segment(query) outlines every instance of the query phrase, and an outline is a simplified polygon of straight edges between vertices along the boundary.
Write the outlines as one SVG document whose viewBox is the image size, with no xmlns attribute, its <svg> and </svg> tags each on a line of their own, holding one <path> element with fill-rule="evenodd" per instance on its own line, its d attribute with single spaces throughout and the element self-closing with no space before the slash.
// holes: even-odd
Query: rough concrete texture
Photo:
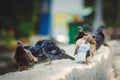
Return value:
<svg viewBox="0 0 120 80">
<path fill-rule="evenodd" d="M 110 42 L 112 41 L 109 42 L 111 53 L 113 53 L 112 56 L 113 65 L 115 76 L 116 79 L 119 80 L 120 80 L 120 41 L 117 41 L 113 40 L 115 41 Z"/>
<path fill-rule="evenodd" d="M 14 72 L 5 74 L 1 76 L 0 75 L 0 80 L 115 80 L 114 75 L 115 75 L 113 70 L 111 66 L 112 65 L 111 58 L 112 60 L 111 53 L 111 52 L 109 48 L 104 46 L 100 46 L 102 47 L 95 53 L 94 57 L 90 59 L 91 64 L 90 62 L 87 66 L 87 64 L 75 63 L 74 61 L 67 59 L 58 60 L 54 60 L 51 65 L 45 65 L 45 63 L 38 64 L 34 65 L 34 67 L 29 70 L 18 72 Z M 72 56 L 73 56 L 74 52 L 74 45 L 69 45 L 67 46 L 61 46 L 61 48 L 65 49 L 68 54 Z M 112 42 L 111 43 L 112 45 Z"/>
<path fill-rule="evenodd" d="M 120 54 L 120 41 L 112 40 L 114 41 L 109 41 L 108 43 L 110 47 L 110 50 L 113 52 L 110 52 L 114 55 L 115 54 Z"/>
</svg>

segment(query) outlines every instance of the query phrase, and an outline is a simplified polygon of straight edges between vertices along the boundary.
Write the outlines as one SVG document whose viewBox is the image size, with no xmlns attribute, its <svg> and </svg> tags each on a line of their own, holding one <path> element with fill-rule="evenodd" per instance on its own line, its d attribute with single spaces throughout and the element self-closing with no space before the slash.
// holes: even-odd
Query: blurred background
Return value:
<svg viewBox="0 0 120 80">
<path fill-rule="evenodd" d="M 21 41 L 25 44 L 33 44 L 39 40 L 46 39 L 52 39 L 58 43 L 61 44 L 69 45 L 70 44 L 74 44 L 74 37 L 77 32 L 77 26 L 81 26 L 85 23 L 89 24 L 91 26 L 90 29 L 91 31 L 95 31 L 96 29 L 102 25 L 106 27 L 105 32 L 106 40 L 110 40 L 114 39 L 119 40 L 120 38 L 120 0 L 0 0 L 0 75 L 8 72 L 15 71 L 16 71 L 16 67 L 17 65 L 15 64 L 13 59 L 14 51 L 16 47 L 16 41 Z"/>
</svg>

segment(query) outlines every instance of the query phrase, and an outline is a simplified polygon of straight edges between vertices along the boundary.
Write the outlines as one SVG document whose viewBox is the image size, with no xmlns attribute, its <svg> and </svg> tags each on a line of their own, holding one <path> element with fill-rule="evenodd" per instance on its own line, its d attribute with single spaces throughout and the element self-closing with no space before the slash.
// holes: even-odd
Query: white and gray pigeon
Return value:
<svg viewBox="0 0 120 80">
<path fill-rule="evenodd" d="M 81 44 L 79 46 L 76 50 L 77 51 L 75 55 L 75 62 L 85 62 L 87 58 L 87 54 L 89 54 L 90 48 L 90 43 L 88 42 L 85 41 L 87 40 L 82 40 Z"/>
</svg>

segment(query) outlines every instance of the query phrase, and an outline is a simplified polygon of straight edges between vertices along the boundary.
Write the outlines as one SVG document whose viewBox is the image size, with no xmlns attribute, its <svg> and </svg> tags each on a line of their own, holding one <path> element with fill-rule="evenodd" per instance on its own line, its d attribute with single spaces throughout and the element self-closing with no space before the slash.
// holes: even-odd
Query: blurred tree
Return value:
<svg viewBox="0 0 120 80">
<path fill-rule="evenodd" d="M 116 26 L 119 27 L 120 27 L 120 0 L 117 1 L 118 6 L 116 12 L 117 10 L 117 15 Z"/>
<path fill-rule="evenodd" d="M 40 0 L 0 0 L 0 11 L 1 9 L 0 14 L 0 28 L 2 28 L 6 30 L 8 30 L 12 28 L 13 28 L 15 32 L 15 36 L 16 38 L 25 37 L 29 37 L 31 34 L 31 30 L 33 34 L 34 30 L 34 28 L 36 23 L 38 14 L 39 14 L 39 9 L 40 11 L 39 6 Z"/>
<path fill-rule="evenodd" d="M 103 13 L 103 19 L 107 27 L 108 26 L 116 26 L 120 25 L 120 14 L 119 16 L 120 12 L 120 0 L 102 0 L 102 5 L 103 5 L 102 9 L 103 7 L 102 11 L 103 9 L 102 15 Z M 95 1 L 97 0 L 85 0 L 85 5 L 88 6 L 92 6 L 95 10 L 96 5 L 95 7 Z M 94 18 L 93 14 L 94 16 L 94 11 L 92 15 L 91 13 L 91 15 L 87 17 L 87 21 L 88 20 L 92 22 Z"/>
<path fill-rule="evenodd" d="M 89 16 L 85 17 L 85 22 L 90 24 L 92 26 L 93 21 L 95 12 L 93 11 Z M 85 0 L 85 5 L 86 7 L 90 7 L 90 5 L 93 9 L 94 11 L 95 9 L 95 1 L 97 0 Z"/>
<path fill-rule="evenodd" d="M 116 19 L 119 17 L 117 16 L 118 10 L 118 1 L 120 0 L 113 0 L 115 1 L 111 0 L 103 0 L 103 15 L 104 21 L 107 26 L 115 26 L 116 24 Z"/>
</svg>

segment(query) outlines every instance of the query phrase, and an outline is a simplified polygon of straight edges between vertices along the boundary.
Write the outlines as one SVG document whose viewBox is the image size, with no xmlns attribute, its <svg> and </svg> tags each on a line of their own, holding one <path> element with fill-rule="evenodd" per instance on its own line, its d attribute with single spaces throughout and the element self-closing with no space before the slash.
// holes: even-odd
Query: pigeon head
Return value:
<svg viewBox="0 0 120 80">
<path fill-rule="evenodd" d="M 95 34 L 92 34 L 92 37 L 95 38 Z"/>
<path fill-rule="evenodd" d="M 22 46 L 22 42 L 20 41 L 17 42 L 17 47 L 18 47 Z"/>
<path fill-rule="evenodd" d="M 78 28 L 79 33 L 80 32 L 84 32 L 83 28 L 80 26 Z"/>
<path fill-rule="evenodd" d="M 105 31 L 105 26 L 100 26 L 97 30 L 97 32 L 103 32 L 104 29 Z"/>
</svg>

